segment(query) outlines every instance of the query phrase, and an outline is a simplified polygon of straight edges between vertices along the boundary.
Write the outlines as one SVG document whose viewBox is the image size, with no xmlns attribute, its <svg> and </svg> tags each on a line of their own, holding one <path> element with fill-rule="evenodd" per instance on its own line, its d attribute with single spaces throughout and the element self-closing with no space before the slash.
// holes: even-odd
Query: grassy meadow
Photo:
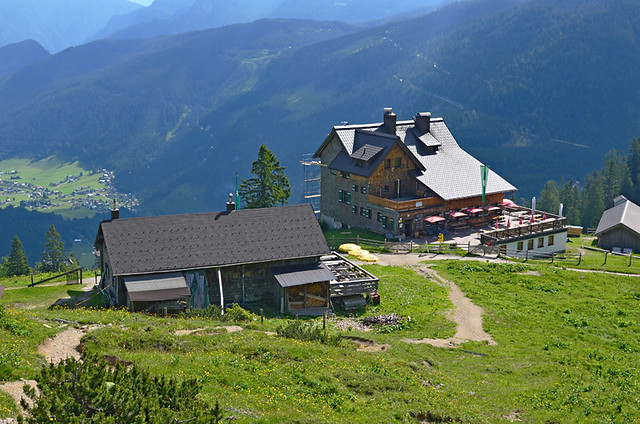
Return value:
<svg viewBox="0 0 640 424">
<path fill-rule="evenodd" d="M 204 386 L 199 396 L 210 402 L 219 401 L 228 416 L 238 423 L 326 423 L 437 422 L 504 423 L 516 421 L 535 423 L 567 423 L 637 422 L 640 418 L 640 391 L 638 375 L 640 360 L 640 340 L 638 310 L 640 303 L 640 278 L 570 271 L 543 264 L 498 264 L 475 261 L 437 261 L 432 265 L 443 277 L 456 282 L 471 300 L 484 308 L 484 327 L 498 344 L 470 342 L 449 349 L 411 343 L 406 339 L 447 338 L 455 334 L 447 288 L 407 268 L 371 265 L 366 268 L 380 277 L 381 304 L 356 316 L 331 318 L 326 325 L 331 333 L 344 336 L 338 345 L 284 338 L 274 333 L 290 319 L 273 317 L 236 324 L 243 330 L 229 333 L 224 326 L 235 324 L 200 318 L 161 318 L 118 310 L 47 308 L 56 298 L 67 296 L 72 286 L 8 289 L 0 302 L 5 307 L 0 329 L 0 381 L 33 376 L 43 360 L 35 348 L 45 338 L 63 329 L 57 318 L 83 325 L 98 324 L 102 327 L 87 333 L 82 342 L 84 351 L 113 355 L 139 364 L 156 374 L 184 378 L 197 378 Z M 359 332 L 357 321 L 364 316 L 396 313 L 406 318 L 400 327 Z M 16 413 L 7 397 L 0 393 L 0 417 Z M 307 320 L 321 327 L 322 318 Z"/>
</svg>

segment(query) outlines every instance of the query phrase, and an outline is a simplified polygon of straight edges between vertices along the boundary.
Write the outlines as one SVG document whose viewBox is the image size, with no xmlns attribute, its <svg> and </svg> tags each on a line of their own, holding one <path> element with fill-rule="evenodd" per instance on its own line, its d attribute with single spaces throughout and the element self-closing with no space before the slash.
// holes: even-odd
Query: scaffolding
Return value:
<svg viewBox="0 0 640 424">
<path fill-rule="evenodd" d="M 303 203 L 311 203 L 311 204 L 316 215 L 319 215 L 320 211 L 320 199 L 321 193 L 320 189 L 321 185 L 321 160 L 313 158 L 313 154 L 303 154 L 300 161 L 303 168 Z"/>
</svg>

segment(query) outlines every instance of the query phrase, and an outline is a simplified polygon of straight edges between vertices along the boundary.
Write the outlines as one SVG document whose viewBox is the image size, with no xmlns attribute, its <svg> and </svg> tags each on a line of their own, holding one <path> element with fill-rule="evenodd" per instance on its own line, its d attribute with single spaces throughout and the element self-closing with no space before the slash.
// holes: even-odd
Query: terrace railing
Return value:
<svg viewBox="0 0 640 424">
<path fill-rule="evenodd" d="M 379 197 L 369 194 L 368 199 L 369 203 L 389 209 L 397 211 L 401 211 L 417 209 L 432 208 L 440 206 L 444 206 L 440 198 L 436 197 L 419 198 L 407 200 L 402 200 L 396 201 L 396 200 Z"/>
<path fill-rule="evenodd" d="M 542 234 L 546 232 L 550 232 L 556 230 L 566 227 L 566 218 L 562 217 L 563 218 L 553 218 L 542 221 L 520 225 L 510 228 L 494 230 L 483 233 L 481 237 L 483 244 L 494 244 L 499 240 L 511 239 L 526 236 L 533 234 Z"/>
</svg>

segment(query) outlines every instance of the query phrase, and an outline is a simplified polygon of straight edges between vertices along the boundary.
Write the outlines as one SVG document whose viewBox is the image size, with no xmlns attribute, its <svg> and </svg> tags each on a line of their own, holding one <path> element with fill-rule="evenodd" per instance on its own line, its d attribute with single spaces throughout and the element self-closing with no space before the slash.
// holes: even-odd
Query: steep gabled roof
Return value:
<svg viewBox="0 0 640 424">
<path fill-rule="evenodd" d="M 596 230 L 596 236 L 609 230 L 617 226 L 621 225 L 626 227 L 640 236 L 640 206 L 637 205 L 628 200 L 616 198 L 617 204 L 603 213 Z"/>
<path fill-rule="evenodd" d="M 387 138 L 395 138 L 407 149 L 410 155 L 419 165 L 420 171 L 414 173 L 415 178 L 444 200 L 450 200 L 481 196 L 482 192 L 480 162 L 461 148 L 449 130 L 442 118 L 430 118 L 429 130 L 425 132 L 418 131 L 414 120 L 400 121 L 396 123 L 396 135 L 387 133 L 383 123 L 335 126 L 314 156 L 319 158 L 324 149 L 333 138 L 337 137 L 342 144 L 343 150 L 328 167 L 364 176 L 370 176 L 386 153 L 385 149 L 369 163 L 375 168 L 356 166 L 351 158 L 354 153 L 359 151 L 358 139 L 369 133 L 367 143 L 374 144 L 373 139 L 377 139 L 380 144 Z M 515 191 L 516 188 L 490 169 L 486 190 L 486 194 Z M 388 141 L 384 146 L 389 146 Z"/>
<path fill-rule="evenodd" d="M 328 253 L 329 249 L 311 205 L 305 204 L 272 208 L 239 210 L 230 212 L 173 215 L 110 220 L 101 222 L 96 243 L 104 239 L 114 275 L 129 275 L 188 270 L 251 263 L 320 256 Z"/>
</svg>

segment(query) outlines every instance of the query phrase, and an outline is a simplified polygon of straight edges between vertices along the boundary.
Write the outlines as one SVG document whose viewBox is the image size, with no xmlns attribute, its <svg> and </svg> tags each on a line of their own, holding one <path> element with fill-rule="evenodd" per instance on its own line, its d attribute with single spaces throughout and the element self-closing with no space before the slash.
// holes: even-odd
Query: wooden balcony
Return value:
<svg viewBox="0 0 640 424">
<path fill-rule="evenodd" d="M 486 232 L 481 236 L 483 244 L 494 245 L 498 242 L 502 242 L 531 237 L 532 235 L 536 236 L 556 232 L 563 229 L 566 229 L 566 218 L 564 217 L 551 216 L 545 220 L 532 223 L 525 222 L 523 225 L 519 225 L 511 228 L 501 229 Z"/>
<path fill-rule="evenodd" d="M 372 195 L 368 195 L 368 199 L 369 203 L 379 206 L 397 211 L 402 211 L 435 207 L 442 206 L 443 204 L 442 200 L 437 197 L 419 198 L 411 199 L 402 198 L 397 200 L 384 198 Z"/>
</svg>

